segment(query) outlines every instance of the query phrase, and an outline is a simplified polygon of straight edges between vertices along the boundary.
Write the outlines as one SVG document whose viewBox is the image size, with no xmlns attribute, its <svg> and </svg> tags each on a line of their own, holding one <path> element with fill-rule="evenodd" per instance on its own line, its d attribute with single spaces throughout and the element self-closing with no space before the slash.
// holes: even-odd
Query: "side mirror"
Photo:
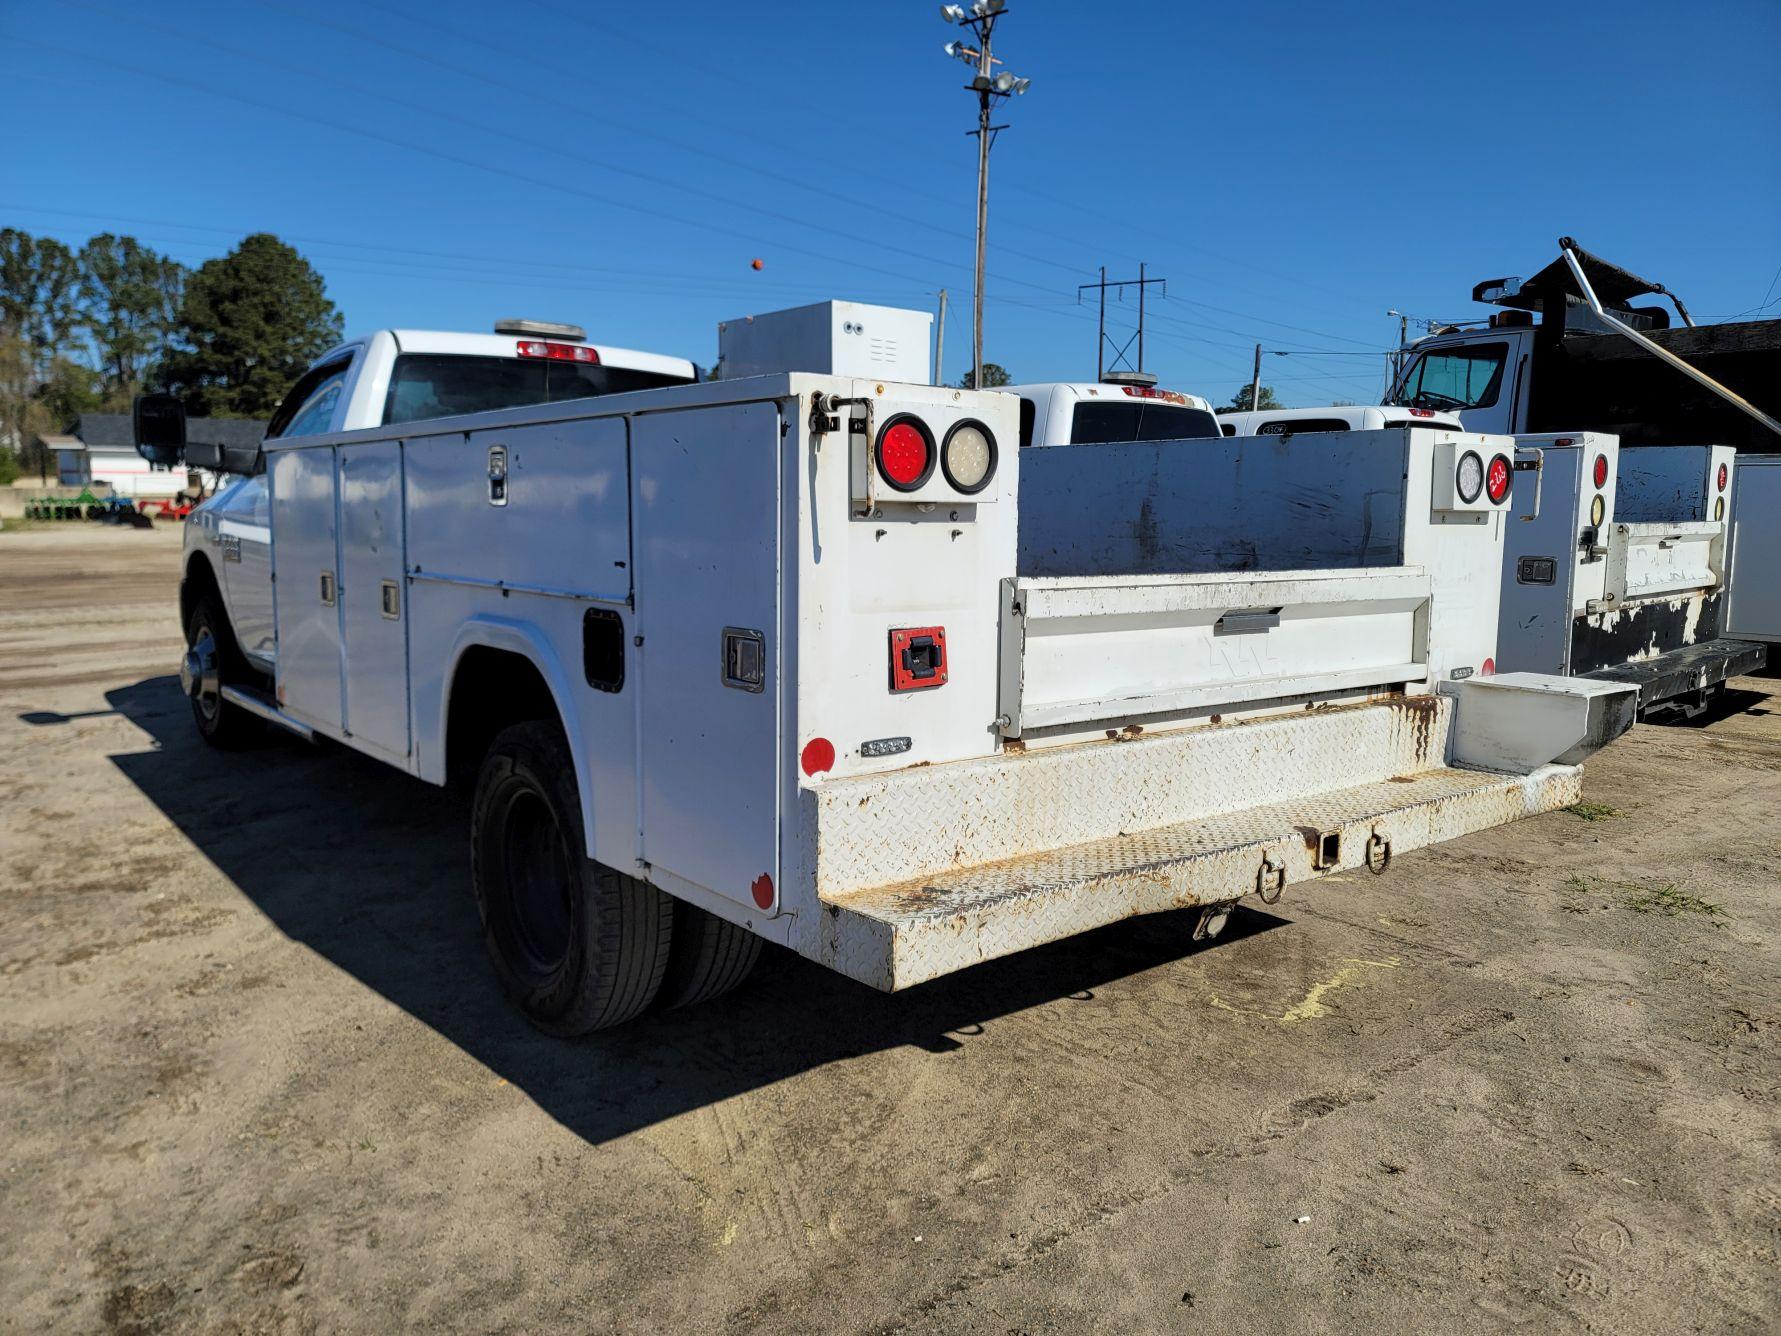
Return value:
<svg viewBox="0 0 1781 1336">
<path fill-rule="evenodd" d="M 135 397 L 133 408 L 134 436 L 138 453 L 152 464 L 170 467 L 179 464 L 184 456 L 186 444 L 186 422 L 183 404 L 176 396 L 165 394 L 148 394 Z"/>
<path fill-rule="evenodd" d="M 188 467 L 218 472 L 252 476 L 262 470 L 262 453 L 260 444 L 246 445 L 223 445 L 211 442 L 192 442 L 184 448 L 184 459 Z"/>
</svg>

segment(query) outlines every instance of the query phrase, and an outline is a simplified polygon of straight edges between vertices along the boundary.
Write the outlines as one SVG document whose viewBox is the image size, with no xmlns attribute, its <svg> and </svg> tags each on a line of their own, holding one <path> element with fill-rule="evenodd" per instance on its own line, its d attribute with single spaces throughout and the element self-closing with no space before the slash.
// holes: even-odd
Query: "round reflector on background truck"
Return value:
<svg viewBox="0 0 1781 1336">
<path fill-rule="evenodd" d="M 997 463 L 997 447 L 993 435 L 983 423 L 967 419 L 957 423 L 947 432 L 940 454 L 941 468 L 948 484 L 961 493 L 969 495 L 982 491 L 993 478 Z"/>
<path fill-rule="evenodd" d="M 1717 491 L 1724 492 L 1728 484 L 1729 478 L 1728 466 L 1723 462 L 1718 466 L 1717 477 Z"/>
<path fill-rule="evenodd" d="M 1609 468 L 1606 454 L 1598 454 L 1595 458 L 1593 469 L 1594 486 L 1598 489 L 1605 487 L 1607 481 Z"/>
<path fill-rule="evenodd" d="M 1486 492 L 1492 504 L 1500 504 L 1508 497 L 1512 482 L 1512 467 L 1506 455 L 1500 454 L 1493 456 L 1488 466 L 1485 479 Z"/>
<path fill-rule="evenodd" d="M 893 489 L 905 492 L 915 491 L 929 479 L 935 466 L 936 456 L 932 434 L 920 419 L 905 414 L 892 417 L 880 430 L 874 449 L 875 462 L 879 473 Z"/>
</svg>

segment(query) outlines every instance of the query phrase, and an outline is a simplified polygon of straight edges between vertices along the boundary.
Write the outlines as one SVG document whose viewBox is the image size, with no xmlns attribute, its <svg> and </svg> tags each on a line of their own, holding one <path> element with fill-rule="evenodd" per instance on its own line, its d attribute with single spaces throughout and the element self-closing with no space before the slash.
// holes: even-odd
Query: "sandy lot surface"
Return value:
<svg viewBox="0 0 1781 1336">
<path fill-rule="evenodd" d="M 0 535 L 0 1320 L 4 1330 L 690 1330 L 1231 1331 L 1431 1330 L 1775 1331 L 1781 1306 L 1781 683 L 1750 680 L 1702 727 L 1641 727 L 1589 767 L 1589 815 L 1558 813 L 1398 859 L 1384 878 L 1353 877 L 1240 916 L 1212 949 L 1189 948 L 1184 916 L 1137 920 L 890 998 L 783 957 L 725 1001 L 570 1045 L 536 1036 L 505 1007 L 485 965 L 468 894 L 463 813 L 448 796 L 348 753 L 290 742 L 223 756 L 199 743 L 173 675 L 178 534 L 74 528 Z"/>
</svg>

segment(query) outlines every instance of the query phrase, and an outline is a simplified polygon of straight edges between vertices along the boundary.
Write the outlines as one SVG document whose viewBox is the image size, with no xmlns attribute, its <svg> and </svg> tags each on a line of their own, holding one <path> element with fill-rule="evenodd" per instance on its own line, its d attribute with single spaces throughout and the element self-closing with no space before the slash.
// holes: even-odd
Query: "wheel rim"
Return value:
<svg viewBox="0 0 1781 1336">
<path fill-rule="evenodd" d="M 572 882 L 571 867 L 561 829 L 544 798 L 530 789 L 513 795 L 503 825 L 501 847 L 506 896 L 507 943 L 509 958 L 533 975 L 544 976 L 556 971 L 569 951 L 572 914 L 571 907 Z"/>
<path fill-rule="evenodd" d="M 220 672 L 215 637 L 201 620 L 194 629 L 193 639 L 181 666 L 181 684 L 201 716 L 208 721 L 216 718 L 220 709 Z"/>
</svg>

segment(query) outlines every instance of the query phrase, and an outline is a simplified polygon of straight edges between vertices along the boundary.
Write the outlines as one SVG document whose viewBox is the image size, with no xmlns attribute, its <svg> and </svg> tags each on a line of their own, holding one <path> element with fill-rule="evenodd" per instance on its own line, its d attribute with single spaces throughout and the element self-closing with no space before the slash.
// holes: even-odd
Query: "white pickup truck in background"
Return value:
<svg viewBox="0 0 1781 1336">
<path fill-rule="evenodd" d="M 1198 437 L 1019 449 L 1021 396 L 890 381 L 844 318 L 828 374 L 769 370 L 771 321 L 739 322 L 756 376 L 690 385 L 691 363 L 653 362 L 631 371 L 665 384 L 433 419 L 403 415 L 400 368 L 360 396 L 349 377 L 363 344 L 329 376 L 311 373 L 265 443 L 272 574 L 270 620 L 253 655 L 236 648 L 236 605 L 221 527 L 193 526 L 182 589 L 190 645 L 181 674 L 204 736 L 230 743 L 258 719 L 346 745 L 431 783 L 472 776 L 471 873 L 494 971 L 524 1014 L 546 1031 L 575 1034 L 732 987 L 767 939 L 879 989 L 896 989 L 1133 915 L 1196 906 L 1196 935 L 1215 935 L 1238 900 L 1276 901 L 1286 887 L 1577 801 L 1583 759 L 1631 725 L 1634 687 L 1528 674 L 1491 676 L 1513 442 L 1449 429 L 1224 439 L 1201 401 L 1160 405 L 1191 412 Z M 179 456 L 179 421 L 145 404 L 137 429 L 145 452 Z M 385 405 L 374 425 L 339 430 L 341 402 Z"/>
</svg>

